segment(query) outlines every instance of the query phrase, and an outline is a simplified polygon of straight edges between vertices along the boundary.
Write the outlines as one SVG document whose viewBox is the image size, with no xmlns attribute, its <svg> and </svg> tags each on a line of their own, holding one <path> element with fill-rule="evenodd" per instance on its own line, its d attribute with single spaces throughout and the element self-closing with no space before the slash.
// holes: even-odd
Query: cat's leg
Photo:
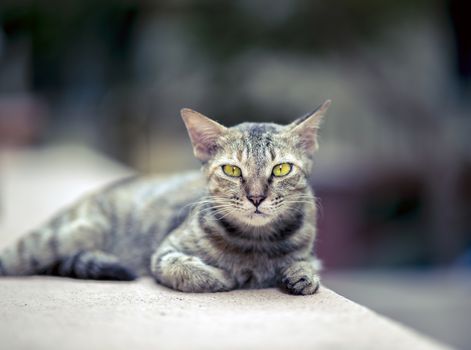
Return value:
<svg viewBox="0 0 471 350">
<path fill-rule="evenodd" d="M 308 295 L 313 294 L 318 290 L 320 283 L 319 270 L 321 265 L 318 259 L 311 258 L 311 259 L 299 261 L 295 261 L 281 270 L 281 282 L 282 288 L 285 288 L 290 294 L 301 295 Z"/>
<path fill-rule="evenodd" d="M 108 280 L 130 281 L 137 278 L 136 274 L 131 270 L 120 263 L 117 257 L 99 250 L 93 251 L 82 251 L 72 256 L 65 258 L 52 266 L 44 270 L 43 273 L 47 275 L 53 275 L 83 279 Z"/>
<path fill-rule="evenodd" d="M 165 245 L 158 249 L 151 259 L 151 271 L 156 280 L 160 283 L 164 285 L 183 292 L 216 292 L 227 291 L 235 288 L 236 282 L 227 272 L 219 268 L 204 263 L 200 258 L 182 253 L 169 245 Z"/>
</svg>

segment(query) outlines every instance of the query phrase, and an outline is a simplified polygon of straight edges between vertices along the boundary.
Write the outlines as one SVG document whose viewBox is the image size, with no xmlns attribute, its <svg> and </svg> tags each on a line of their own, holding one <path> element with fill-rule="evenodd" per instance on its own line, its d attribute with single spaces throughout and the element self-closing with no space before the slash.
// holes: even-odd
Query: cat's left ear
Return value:
<svg viewBox="0 0 471 350">
<path fill-rule="evenodd" d="M 297 146 L 302 148 L 304 150 L 309 154 L 311 154 L 318 149 L 318 143 L 317 136 L 318 130 L 325 115 L 327 111 L 331 104 L 331 100 L 326 100 L 321 106 L 311 113 L 305 116 L 298 119 L 292 123 L 287 126 L 289 135 L 299 142 L 298 143 Z"/>
<path fill-rule="evenodd" d="M 217 149 L 217 140 L 226 132 L 227 128 L 205 116 L 193 110 L 187 108 L 181 109 L 181 114 L 193 146 L 194 154 L 196 158 L 203 162 L 208 161 L 214 154 Z"/>
</svg>

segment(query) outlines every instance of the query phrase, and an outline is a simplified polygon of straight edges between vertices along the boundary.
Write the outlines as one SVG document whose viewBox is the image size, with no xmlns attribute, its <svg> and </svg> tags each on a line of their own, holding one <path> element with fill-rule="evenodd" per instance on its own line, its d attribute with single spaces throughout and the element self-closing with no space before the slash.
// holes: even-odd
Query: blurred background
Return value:
<svg viewBox="0 0 471 350">
<path fill-rule="evenodd" d="M 68 162 L 79 156 L 68 145 L 83 145 L 142 173 L 167 173 L 198 168 L 178 112 L 183 107 L 191 107 L 229 126 L 245 121 L 273 121 L 285 124 L 311 110 L 328 98 L 334 100 L 321 133 L 321 148 L 316 159 L 313 184 L 321 204 L 317 252 L 326 265 L 326 284 L 344 295 L 448 343 L 462 348 L 471 347 L 471 337 L 467 329 L 471 317 L 471 172 L 471 5 L 463 0 L 361 0 L 309 1 L 305 0 L 220 2 L 215 0 L 139 1 L 112 0 L 52 1 L 1 0 L 0 7 L 0 146 L 5 153 L 20 150 L 68 149 Z M 49 168 L 47 161 L 35 165 L 37 170 Z"/>
</svg>

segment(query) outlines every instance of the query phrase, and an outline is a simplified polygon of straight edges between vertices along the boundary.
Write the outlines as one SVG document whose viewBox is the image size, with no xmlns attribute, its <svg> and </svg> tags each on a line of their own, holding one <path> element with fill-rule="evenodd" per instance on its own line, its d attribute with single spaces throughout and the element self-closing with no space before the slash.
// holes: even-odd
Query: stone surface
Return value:
<svg viewBox="0 0 471 350">
<path fill-rule="evenodd" d="M 16 278 L 0 280 L 0 337 L 3 349 L 152 349 L 363 349 L 440 349 L 440 346 L 389 320 L 324 288 L 317 295 L 304 297 L 287 295 L 275 289 L 255 290 L 242 290 L 225 293 L 207 294 L 187 294 L 173 291 L 157 285 L 149 279 L 128 283 L 83 281 L 46 277 Z"/>
</svg>

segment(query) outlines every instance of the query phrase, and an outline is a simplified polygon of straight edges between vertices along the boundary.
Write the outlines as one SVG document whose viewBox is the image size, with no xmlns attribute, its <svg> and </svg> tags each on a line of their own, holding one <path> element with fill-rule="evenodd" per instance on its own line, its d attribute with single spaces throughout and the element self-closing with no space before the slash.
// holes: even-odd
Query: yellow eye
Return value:
<svg viewBox="0 0 471 350">
<path fill-rule="evenodd" d="M 241 170 L 239 167 L 232 165 L 223 165 L 222 168 L 225 174 L 232 177 L 240 177 L 241 175 Z"/>
<path fill-rule="evenodd" d="M 272 174 L 277 177 L 281 177 L 286 175 L 290 173 L 292 169 L 292 165 L 288 163 L 282 163 L 275 166 L 274 167 L 272 171 Z"/>
</svg>

